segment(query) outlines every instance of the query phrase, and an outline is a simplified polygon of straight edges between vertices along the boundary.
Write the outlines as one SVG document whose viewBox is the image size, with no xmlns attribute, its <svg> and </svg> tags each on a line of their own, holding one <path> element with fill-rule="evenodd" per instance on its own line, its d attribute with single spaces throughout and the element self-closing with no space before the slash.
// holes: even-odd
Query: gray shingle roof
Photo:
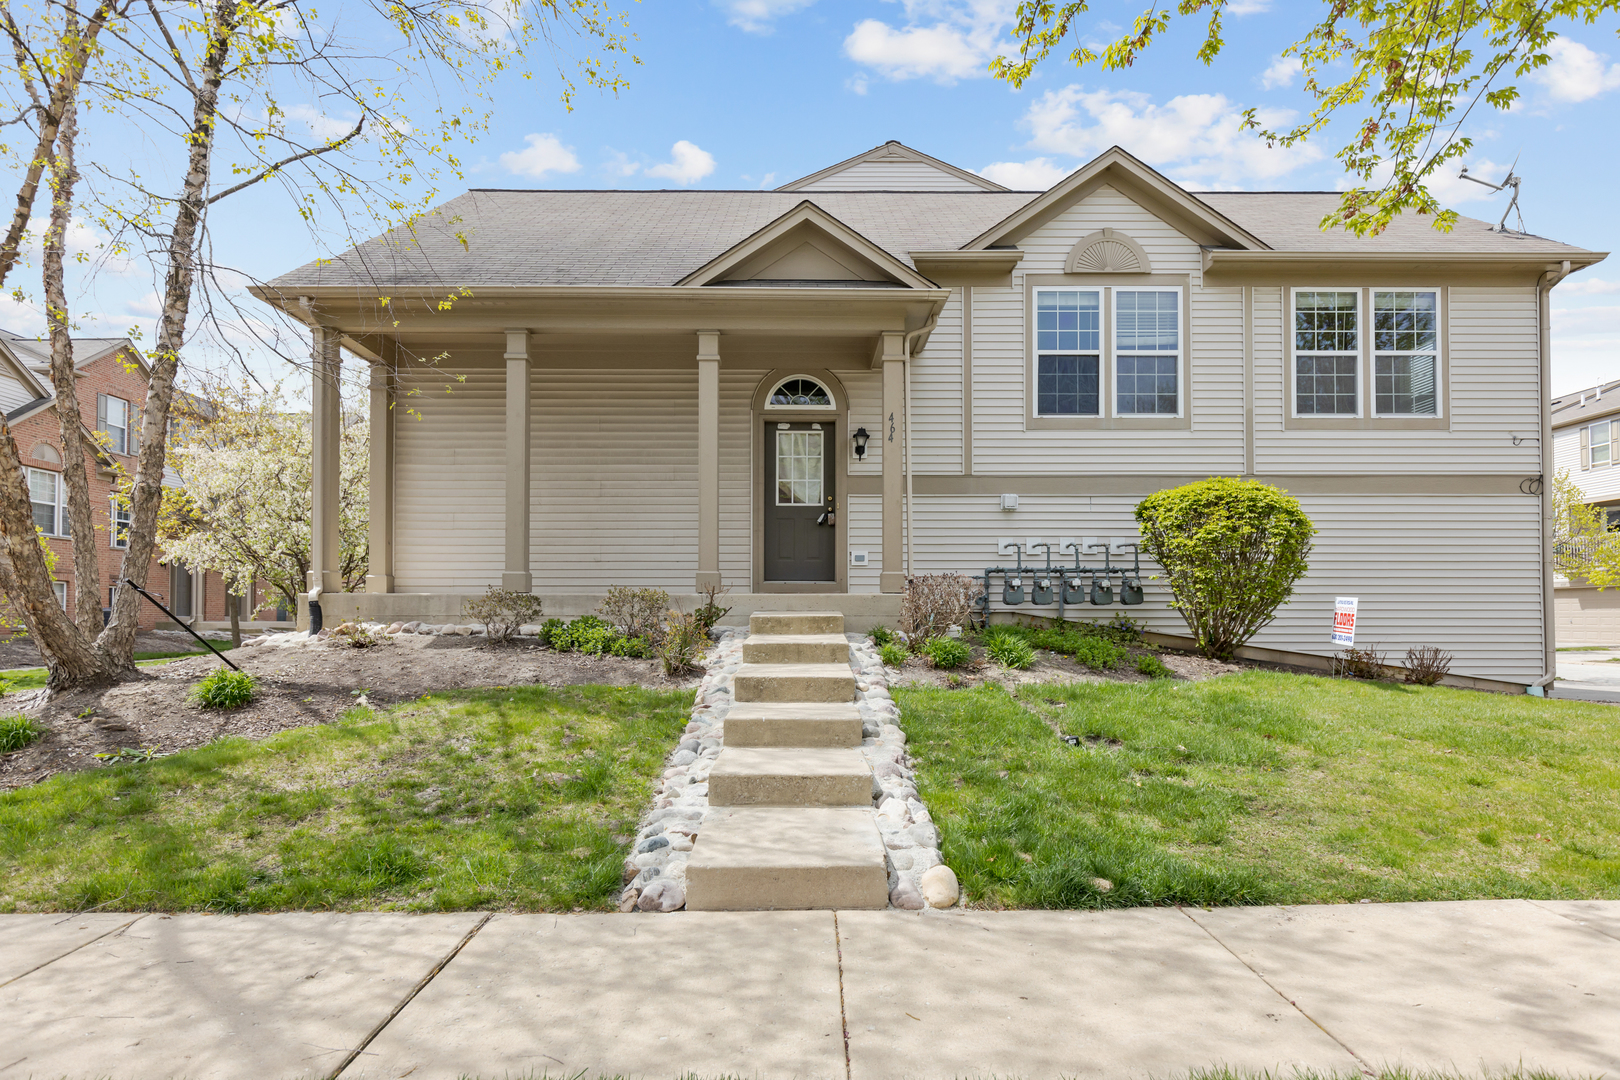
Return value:
<svg viewBox="0 0 1620 1080">
<path fill-rule="evenodd" d="M 362 244 L 324 263 L 311 262 L 269 283 L 283 292 L 309 286 L 418 287 L 578 285 L 669 286 L 807 199 L 909 265 L 909 251 L 957 249 L 1041 194 L 1030 192 L 873 192 L 473 190 L 448 202 L 417 225 L 414 242 L 400 230 Z M 1196 196 L 1279 250 L 1557 254 L 1582 250 L 1540 238 L 1488 232 L 1487 223 L 1464 217 L 1450 234 L 1433 231 L 1427 220 L 1413 216 L 1400 220 L 1379 238 L 1359 239 L 1343 232 L 1320 232 L 1318 223 L 1340 197 L 1334 192 L 1235 193 L 1210 191 Z"/>
</svg>

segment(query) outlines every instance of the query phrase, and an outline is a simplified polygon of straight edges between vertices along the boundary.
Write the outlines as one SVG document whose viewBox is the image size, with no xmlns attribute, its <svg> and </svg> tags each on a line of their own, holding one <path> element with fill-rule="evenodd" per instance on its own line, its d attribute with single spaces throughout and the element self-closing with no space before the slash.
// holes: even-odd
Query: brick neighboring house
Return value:
<svg viewBox="0 0 1620 1080">
<path fill-rule="evenodd" d="M 138 432 L 149 372 L 134 345 L 126 338 L 83 338 L 73 341 L 82 424 L 91 440 L 104 442 L 104 449 L 93 451 L 87 474 L 98 546 L 103 608 L 109 605 L 112 585 L 123 572 L 128 509 L 117 507 L 113 498 L 121 473 L 132 477 L 137 465 Z M 27 474 L 36 523 L 45 532 L 56 557 L 55 575 L 58 598 L 71 613 L 75 605 L 73 543 L 69 536 L 66 487 L 61 478 L 63 457 L 56 401 L 49 377 L 49 343 L 0 330 L 0 400 Z M 199 573 L 169 562 L 159 552 L 148 571 L 146 587 L 184 622 L 198 628 L 216 624 L 228 625 L 227 593 L 218 573 Z M 157 608 L 143 600 L 139 624 L 142 630 L 174 626 Z M 279 613 L 273 610 L 260 615 L 257 622 L 274 622 Z M 167 470 L 164 485 L 179 484 L 179 477 Z M 245 621 L 249 607 L 239 609 Z"/>
</svg>

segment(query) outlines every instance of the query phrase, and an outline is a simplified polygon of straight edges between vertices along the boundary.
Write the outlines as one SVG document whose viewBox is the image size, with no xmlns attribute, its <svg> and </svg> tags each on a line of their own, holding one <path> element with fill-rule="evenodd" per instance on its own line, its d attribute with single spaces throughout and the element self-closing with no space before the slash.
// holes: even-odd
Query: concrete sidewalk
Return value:
<svg viewBox="0 0 1620 1080">
<path fill-rule="evenodd" d="M 890 911 L 523 916 L 361 914 L 0 916 L 0 1078 L 154 1078 L 437 1078 L 600 1074 L 672 1079 L 683 1074 L 874 1080 L 960 1077 L 1158 1077 L 1221 1063 L 1257 1069 L 1302 1066 L 1348 1073 L 1388 1063 L 1455 1069 L 1541 1067 L 1573 1075 L 1620 1074 L 1620 902 L 1485 901 L 1324 907 L 917 914 Z"/>
</svg>

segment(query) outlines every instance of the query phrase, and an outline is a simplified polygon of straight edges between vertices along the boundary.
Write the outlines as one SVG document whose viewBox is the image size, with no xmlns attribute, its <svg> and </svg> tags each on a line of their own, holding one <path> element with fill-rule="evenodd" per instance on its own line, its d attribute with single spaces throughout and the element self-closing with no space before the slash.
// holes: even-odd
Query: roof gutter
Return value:
<svg viewBox="0 0 1620 1080">
<path fill-rule="evenodd" d="M 1544 696 L 1556 677 L 1556 632 L 1553 547 L 1554 543 L 1551 396 L 1550 290 L 1571 272 L 1572 260 L 1563 260 L 1558 269 L 1544 272 L 1537 283 L 1539 343 L 1539 382 L 1541 422 L 1538 454 L 1541 471 L 1540 500 L 1542 567 L 1544 675 L 1529 687 L 1530 692 Z"/>
</svg>

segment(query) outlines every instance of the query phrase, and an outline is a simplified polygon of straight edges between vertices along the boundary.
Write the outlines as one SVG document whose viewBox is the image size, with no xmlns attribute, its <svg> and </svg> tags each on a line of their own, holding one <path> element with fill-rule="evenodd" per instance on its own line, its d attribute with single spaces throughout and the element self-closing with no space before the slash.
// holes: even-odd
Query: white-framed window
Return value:
<svg viewBox="0 0 1620 1080">
<path fill-rule="evenodd" d="M 1114 292 L 1114 341 L 1115 411 L 1118 416 L 1181 415 L 1181 293 L 1180 289 L 1116 288 Z"/>
<path fill-rule="evenodd" d="M 53 592 L 60 606 L 65 610 L 67 609 L 67 583 L 60 581 L 53 581 L 52 586 Z"/>
<path fill-rule="evenodd" d="M 778 383 L 766 400 L 765 409 L 792 409 L 833 410 L 835 406 L 831 394 L 817 380 L 804 376 L 793 376 Z"/>
<path fill-rule="evenodd" d="M 1440 368 L 1439 355 L 1439 289 L 1373 290 L 1373 384 L 1374 416 L 1438 416 Z"/>
<path fill-rule="evenodd" d="M 824 432 L 817 430 L 777 430 L 776 435 L 776 506 L 807 506 L 820 505 L 823 497 L 824 459 Z"/>
<path fill-rule="evenodd" d="M 128 502 L 115 496 L 111 499 L 110 520 L 110 544 L 113 549 L 127 549 L 129 545 L 129 534 L 132 518 L 132 508 Z"/>
<path fill-rule="evenodd" d="M 1615 459 L 1614 446 L 1615 436 L 1620 433 L 1615 430 L 1618 425 L 1612 421 L 1605 420 L 1587 426 L 1585 433 L 1587 444 L 1588 467 L 1598 467 L 1612 465 Z"/>
<path fill-rule="evenodd" d="M 63 536 L 63 493 L 61 475 L 47 470 L 29 468 L 27 472 L 32 511 L 35 525 L 49 536 Z"/>
<path fill-rule="evenodd" d="M 109 449 L 116 454 L 133 453 L 130 436 L 131 407 L 128 401 L 111 395 L 97 394 L 98 418 L 97 429 L 107 437 Z"/>
<path fill-rule="evenodd" d="M 1360 357 L 1360 289 L 1296 289 L 1293 293 L 1293 415 L 1302 417 L 1317 416 L 1355 417 L 1360 415 L 1359 391 Z"/>
<path fill-rule="evenodd" d="M 1035 290 L 1036 338 L 1036 416 L 1096 416 L 1101 414 L 1102 296 L 1098 290 L 1039 288 Z"/>
</svg>

